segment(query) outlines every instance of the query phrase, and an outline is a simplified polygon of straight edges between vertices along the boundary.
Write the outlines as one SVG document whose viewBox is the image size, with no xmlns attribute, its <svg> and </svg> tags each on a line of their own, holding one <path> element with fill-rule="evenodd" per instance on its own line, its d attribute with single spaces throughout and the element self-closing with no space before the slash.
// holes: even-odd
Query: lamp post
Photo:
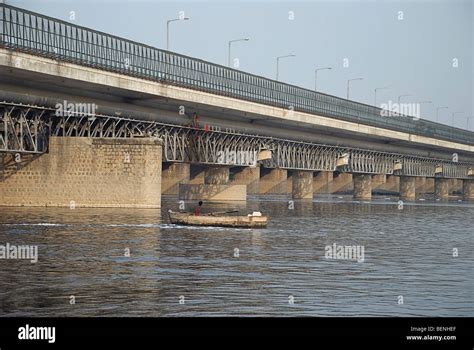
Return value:
<svg viewBox="0 0 474 350">
<path fill-rule="evenodd" d="M 240 38 L 242 39 L 238 39 L 230 40 L 228 43 L 228 67 L 231 67 L 231 44 L 235 42 L 245 41 L 249 41 L 251 39 L 247 38 Z"/>
<path fill-rule="evenodd" d="M 347 100 L 349 100 L 349 97 L 350 93 L 349 95 L 350 89 L 350 82 L 358 80 L 363 80 L 363 78 L 359 77 L 361 78 L 356 78 L 347 80 Z"/>
<path fill-rule="evenodd" d="M 187 17 L 182 17 L 184 18 L 179 18 L 167 20 L 167 30 L 166 32 L 167 34 L 166 49 L 169 50 L 169 24 L 172 22 L 184 20 L 188 20 L 191 18 Z"/>
<path fill-rule="evenodd" d="M 322 67 L 324 68 L 319 68 L 315 69 L 315 91 L 317 91 L 317 75 L 318 71 L 325 70 L 330 70 L 333 68 L 331 67 Z"/>
<path fill-rule="evenodd" d="M 374 106 L 377 107 L 377 91 L 380 90 L 387 89 L 391 87 L 391 85 L 388 86 L 376 88 L 374 90 Z"/>
<path fill-rule="evenodd" d="M 440 121 L 439 120 L 439 110 L 443 109 L 447 109 L 450 107 L 446 106 L 440 106 L 442 107 L 437 107 L 436 110 L 436 122 Z"/>
<path fill-rule="evenodd" d="M 279 56 L 276 58 L 276 79 L 278 82 L 279 78 L 279 60 L 283 58 L 295 57 L 297 55 L 291 54 L 287 54 L 289 55 Z"/>
<path fill-rule="evenodd" d="M 455 115 L 458 114 L 462 114 L 465 112 L 452 112 L 452 125 L 454 128 L 454 123 Z"/>
<path fill-rule="evenodd" d="M 405 97 L 412 96 L 411 94 L 405 94 L 403 95 L 399 95 L 398 98 L 398 104 L 400 104 L 401 98 Z M 399 107 L 400 109 L 400 106 Z"/>
<path fill-rule="evenodd" d="M 466 128 L 469 132 L 470 129 L 469 128 L 469 123 L 471 119 L 474 119 L 474 116 L 470 116 L 472 117 L 466 117 L 467 122 L 466 124 Z"/>
</svg>

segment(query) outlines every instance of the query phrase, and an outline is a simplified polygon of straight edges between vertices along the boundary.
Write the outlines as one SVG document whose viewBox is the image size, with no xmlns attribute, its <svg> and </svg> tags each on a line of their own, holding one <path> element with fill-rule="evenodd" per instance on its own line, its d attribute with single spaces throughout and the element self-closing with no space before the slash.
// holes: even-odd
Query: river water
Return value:
<svg viewBox="0 0 474 350">
<path fill-rule="evenodd" d="M 287 201 L 272 199 L 249 200 L 246 204 L 204 205 L 204 211 L 237 209 L 244 213 L 259 210 L 270 216 L 268 229 L 199 228 L 170 225 L 166 216 L 166 209 L 179 209 L 177 200 L 164 200 L 162 210 L 55 208 L 0 208 L 0 245 L 38 245 L 38 261 L 0 259 L 0 315 L 5 316 L 469 316 L 474 317 L 474 205 L 461 202 L 419 202 L 399 207 L 396 198 L 377 198 L 370 203 L 354 202 L 348 197 L 331 197 L 307 203 L 295 201 L 293 210 Z M 363 259 L 332 259 L 326 255 L 327 249 L 335 246 L 358 246 L 364 249 Z"/>
</svg>

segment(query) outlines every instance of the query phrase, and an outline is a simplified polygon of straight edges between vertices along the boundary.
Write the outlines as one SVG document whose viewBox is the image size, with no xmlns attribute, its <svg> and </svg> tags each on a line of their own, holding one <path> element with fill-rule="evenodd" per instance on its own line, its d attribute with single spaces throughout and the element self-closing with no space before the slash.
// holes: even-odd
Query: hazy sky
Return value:
<svg viewBox="0 0 474 350">
<path fill-rule="evenodd" d="M 378 103 L 397 102 L 398 95 L 409 94 L 413 96 L 403 98 L 404 102 L 434 101 L 422 106 L 422 117 L 435 120 L 437 106 L 450 106 L 449 110 L 440 110 L 440 122 L 451 124 L 452 112 L 465 112 L 455 116 L 455 126 L 466 128 L 466 117 L 474 115 L 474 69 L 473 0 L 415 1 L 257 1 L 172 1 L 150 0 L 146 1 L 76 0 L 6 0 L 11 4 L 113 34 L 162 48 L 166 47 L 166 20 L 178 17 L 180 10 L 191 20 L 170 23 L 170 50 L 226 65 L 228 40 L 249 37 L 250 41 L 233 44 L 233 57 L 239 58 L 241 70 L 275 79 L 276 57 L 291 53 L 297 57 L 280 60 L 280 80 L 307 88 L 314 89 L 314 68 L 332 66 L 332 70 L 318 72 L 318 91 L 346 98 L 346 80 L 363 76 L 364 80 L 351 82 L 351 99 L 374 105 L 374 88 L 390 85 L 390 89 L 378 91 Z M 70 11 L 75 11 L 75 20 L 70 20 Z M 474 117 L 470 122 L 470 129 L 474 131 Z"/>
</svg>

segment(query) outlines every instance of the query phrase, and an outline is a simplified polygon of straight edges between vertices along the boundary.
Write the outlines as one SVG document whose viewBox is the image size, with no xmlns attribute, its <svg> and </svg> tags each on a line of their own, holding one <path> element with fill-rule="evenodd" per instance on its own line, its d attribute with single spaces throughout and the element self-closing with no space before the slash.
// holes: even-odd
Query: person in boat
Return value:
<svg viewBox="0 0 474 350">
<path fill-rule="evenodd" d="M 203 204 L 203 203 L 204 202 L 200 201 L 199 200 L 198 205 L 195 209 L 194 211 L 194 215 L 197 216 L 201 215 L 201 208 Z"/>
</svg>

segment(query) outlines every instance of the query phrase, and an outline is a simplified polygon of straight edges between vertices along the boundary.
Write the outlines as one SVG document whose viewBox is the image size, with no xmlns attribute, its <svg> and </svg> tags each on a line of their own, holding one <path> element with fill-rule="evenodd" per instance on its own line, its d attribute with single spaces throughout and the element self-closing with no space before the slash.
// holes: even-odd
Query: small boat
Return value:
<svg viewBox="0 0 474 350">
<path fill-rule="evenodd" d="M 251 214 L 234 216 L 229 215 L 225 216 L 218 213 L 214 213 L 195 215 L 191 213 L 177 212 L 173 212 L 172 210 L 168 210 L 169 217 L 172 224 L 188 225 L 195 226 L 214 226 L 225 227 L 248 228 L 265 228 L 268 221 L 268 217 L 263 215 L 259 212 L 255 212 Z"/>
</svg>

